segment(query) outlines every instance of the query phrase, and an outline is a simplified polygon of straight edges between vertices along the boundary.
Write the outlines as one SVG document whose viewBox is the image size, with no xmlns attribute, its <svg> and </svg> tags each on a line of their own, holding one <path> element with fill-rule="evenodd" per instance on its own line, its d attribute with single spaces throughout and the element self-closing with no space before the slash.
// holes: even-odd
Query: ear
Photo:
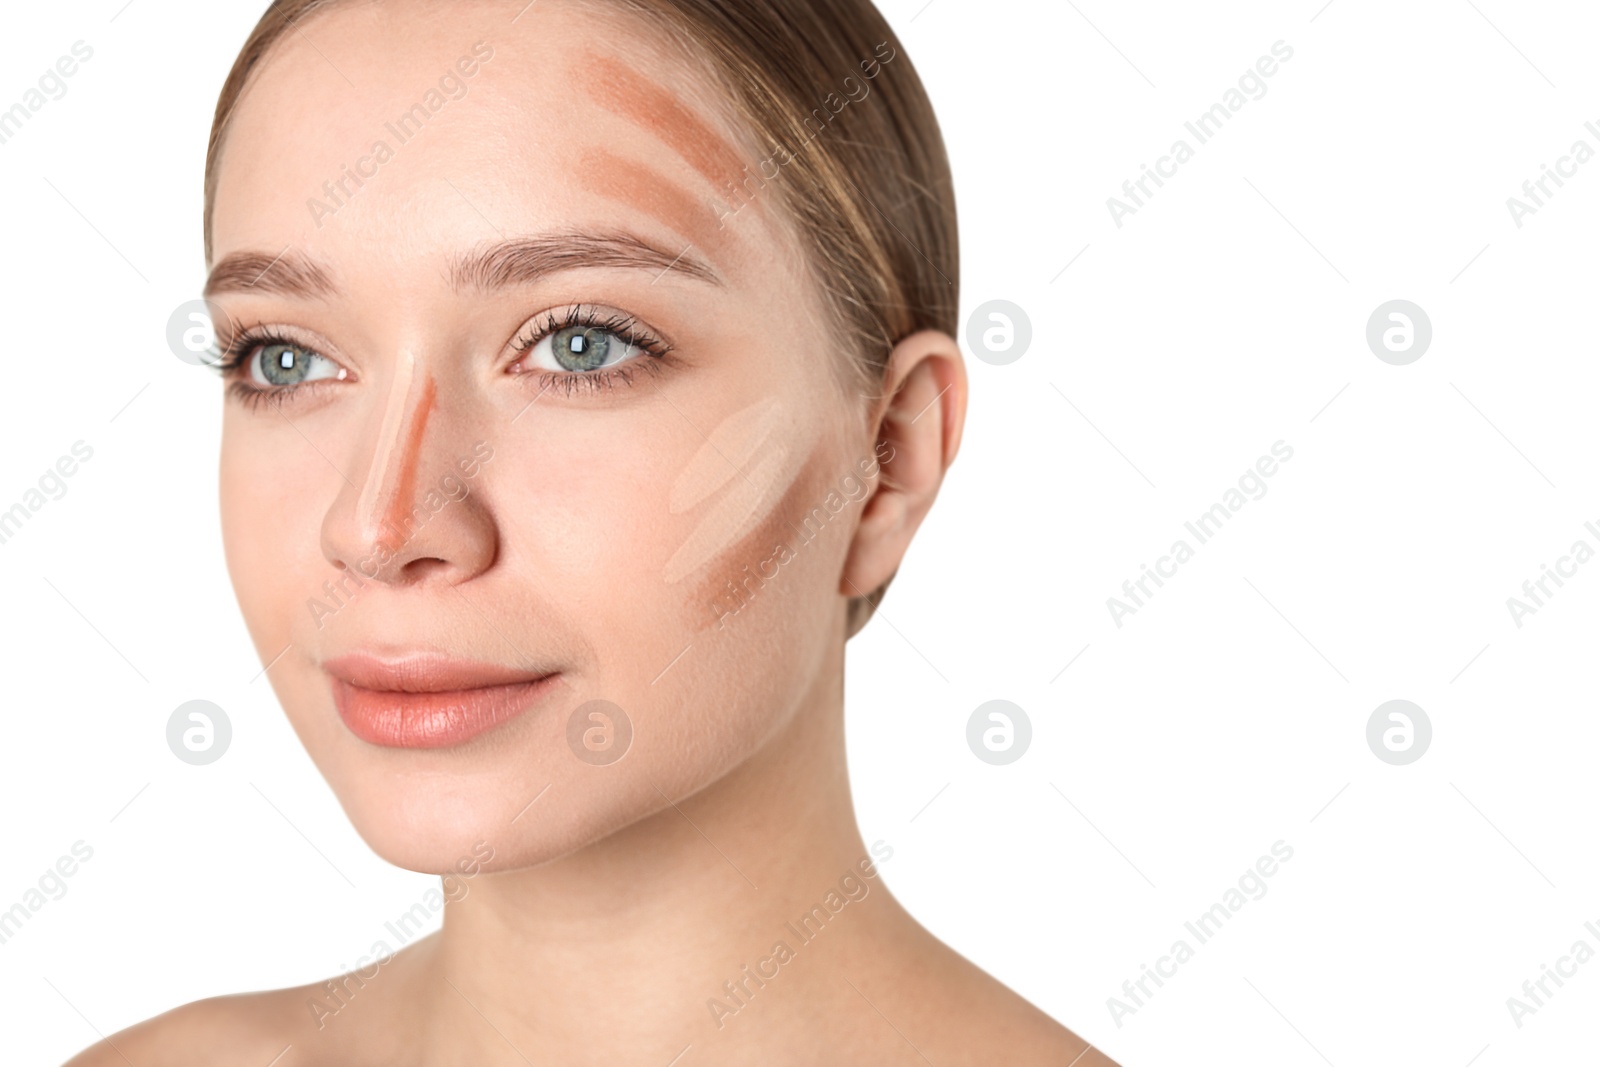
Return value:
<svg viewBox="0 0 1600 1067">
<path fill-rule="evenodd" d="M 949 334 L 926 329 L 901 340 L 891 352 L 885 371 L 884 396 L 871 415 L 879 473 L 873 493 L 865 500 L 842 574 L 839 592 L 846 597 L 867 596 L 894 575 L 917 528 L 931 507 L 944 476 L 959 447 L 967 404 L 967 381 L 961 349 Z"/>
</svg>

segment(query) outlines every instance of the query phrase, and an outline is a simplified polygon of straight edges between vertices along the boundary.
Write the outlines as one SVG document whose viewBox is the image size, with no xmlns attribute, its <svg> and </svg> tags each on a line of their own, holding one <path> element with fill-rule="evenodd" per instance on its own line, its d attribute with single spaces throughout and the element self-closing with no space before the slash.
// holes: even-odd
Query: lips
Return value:
<svg viewBox="0 0 1600 1067">
<path fill-rule="evenodd" d="M 557 672 L 532 672 L 429 654 L 418 654 L 395 658 L 353 653 L 323 662 L 341 720 L 361 740 L 387 748 L 447 748 L 464 743 L 523 713 L 555 686 Z"/>
</svg>

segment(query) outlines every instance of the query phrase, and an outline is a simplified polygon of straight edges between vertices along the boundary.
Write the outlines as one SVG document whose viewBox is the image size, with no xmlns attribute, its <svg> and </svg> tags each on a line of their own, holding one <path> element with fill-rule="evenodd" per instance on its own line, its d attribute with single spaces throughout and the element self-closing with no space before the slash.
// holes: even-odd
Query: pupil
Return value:
<svg viewBox="0 0 1600 1067">
<path fill-rule="evenodd" d="M 559 330 L 554 338 L 553 349 L 556 360 L 564 370 L 571 372 L 585 372 L 599 369 L 607 363 L 612 336 L 609 330 L 598 327 L 573 325 Z"/>
<path fill-rule="evenodd" d="M 272 345 L 261 352 L 259 367 L 269 384 L 280 386 L 293 385 L 304 379 L 310 370 L 308 352 L 293 345 Z"/>
</svg>

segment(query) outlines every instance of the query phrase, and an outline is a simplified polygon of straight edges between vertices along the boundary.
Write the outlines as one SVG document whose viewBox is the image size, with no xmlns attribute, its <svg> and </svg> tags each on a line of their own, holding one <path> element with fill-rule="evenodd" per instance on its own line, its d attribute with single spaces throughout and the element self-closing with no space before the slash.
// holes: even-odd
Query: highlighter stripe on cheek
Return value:
<svg viewBox="0 0 1600 1067">
<path fill-rule="evenodd" d="M 662 574 L 666 582 L 676 583 L 706 564 L 767 518 L 799 475 L 806 453 L 772 441 L 784 423 L 784 410 L 776 398 L 768 398 L 734 413 L 720 423 L 691 458 L 669 492 L 669 511 L 675 514 L 689 510 L 721 490 L 723 494 L 709 508 L 667 563 Z"/>
<path fill-rule="evenodd" d="M 678 514 L 700 503 L 738 474 L 777 427 L 780 408 L 776 397 L 752 405 L 726 418 L 709 436 L 706 444 L 696 452 L 672 486 L 669 498 L 669 512 Z"/>
<path fill-rule="evenodd" d="M 782 496 L 793 474 L 789 450 L 779 445 L 751 466 L 708 511 L 666 565 L 663 576 L 668 583 L 678 582 L 702 566 L 764 519 Z"/>
<path fill-rule="evenodd" d="M 741 610 L 776 574 L 770 569 L 794 560 L 800 551 L 822 532 L 827 520 L 826 514 L 814 524 L 806 505 L 820 506 L 817 452 L 813 452 L 786 492 L 770 510 L 768 516 L 727 549 L 699 578 L 695 593 L 688 599 L 690 626 L 696 633 L 726 626 L 725 616 Z"/>
<path fill-rule="evenodd" d="M 368 476 L 358 501 L 358 518 L 362 527 L 374 536 L 388 524 L 399 524 L 411 511 L 423 436 L 436 399 L 436 384 L 431 376 L 417 373 L 414 356 L 401 359 L 392 384 Z"/>
</svg>

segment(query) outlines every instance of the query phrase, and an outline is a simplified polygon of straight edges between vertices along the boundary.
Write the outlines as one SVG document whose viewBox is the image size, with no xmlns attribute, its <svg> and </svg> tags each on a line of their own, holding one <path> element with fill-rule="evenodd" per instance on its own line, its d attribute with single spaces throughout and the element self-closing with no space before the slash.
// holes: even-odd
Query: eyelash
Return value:
<svg viewBox="0 0 1600 1067">
<path fill-rule="evenodd" d="M 232 335 L 221 351 L 221 358 L 213 369 L 226 380 L 236 376 L 243 368 L 248 372 L 247 364 L 260 348 L 273 345 L 286 345 L 310 351 L 315 350 L 288 336 L 279 329 L 258 323 Z M 246 380 L 232 380 L 227 387 L 227 393 L 253 411 L 265 403 L 281 406 L 304 385 L 317 385 L 325 379 L 288 386 L 261 388 Z"/>
<path fill-rule="evenodd" d="M 577 304 L 547 311 L 522 328 L 511 346 L 518 355 L 518 361 L 537 344 L 557 331 L 576 326 L 606 330 L 643 351 L 644 357 L 630 359 L 616 367 L 588 372 L 561 372 L 542 369 L 527 373 L 540 380 L 539 394 L 551 388 L 560 388 L 568 397 L 581 390 L 594 393 L 615 388 L 619 384 L 632 386 L 634 366 L 653 374 L 659 373 L 673 350 L 671 344 L 653 334 L 631 315 L 590 305 Z"/>
<path fill-rule="evenodd" d="M 589 305 L 577 304 L 546 312 L 522 328 L 511 346 L 520 359 L 537 344 L 557 331 L 575 326 L 604 329 L 643 351 L 645 358 L 633 358 L 615 367 L 594 371 L 559 372 L 542 369 L 524 373 L 540 382 L 539 393 L 556 387 L 569 397 L 581 391 L 595 393 L 622 385 L 632 386 L 634 365 L 653 373 L 659 373 L 674 347 L 648 330 L 634 316 Z M 225 380 L 248 372 L 248 364 L 263 346 L 286 345 L 323 355 L 310 346 L 295 340 L 279 328 L 258 323 L 235 333 L 221 350 L 221 358 L 213 367 Z M 339 379 L 319 379 L 287 386 L 261 387 L 241 378 L 228 383 L 228 394 L 253 410 L 266 402 L 280 407 L 303 388 L 333 382 Z"/>
</svg>

